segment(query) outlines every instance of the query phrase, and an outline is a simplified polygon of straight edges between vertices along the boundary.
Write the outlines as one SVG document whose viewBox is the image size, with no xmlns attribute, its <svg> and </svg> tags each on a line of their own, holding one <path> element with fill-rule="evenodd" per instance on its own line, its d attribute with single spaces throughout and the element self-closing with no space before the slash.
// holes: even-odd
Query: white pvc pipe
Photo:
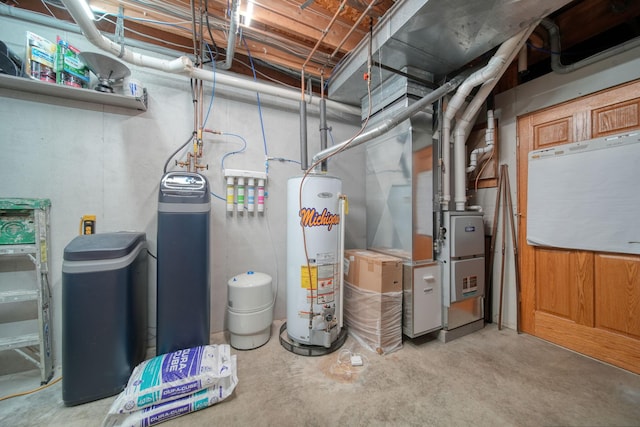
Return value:
<svg viewBox="0 0 640 427">
<path fill-rule="evenodd" d="M 188 57 L 184 56 L 171 60 L 165 60 L 136 53 L 127 48 L 113 42 L 101 34 L 93 22 L 83 11 L 80 2 L 85 0 L 61 0 L 68 11 L 81 29 L 88 41 L 97 47 L 122 59 L 126 62 L 136 65 L 175 74 L 181 74 L 191 78 L 212 82 L 214 78 L 214 72 L 194 67 L 193 63 Z M 299 91 L 265 83 L 261 83 L 245 78 L 236 77 L 228 74 L 215 73 L 216 83 L 233 87 L 275 96 L 295 101 L 301 100 Z M 360 117 L 361 108 L 327 99 L 327 109 Z M 310 98 L 308 102 L 317 106 L 319 102 L 319 97 Z"/>
<path fill-rule="evenodd" d="M 454 101 L 453 97 L 447 105 L 444 114 L 442 129 L 442 151 L 441 155 L 442 159 L 442 196 L 440 202 L 443 210 L 449 210 L 449 203 L 451 199 L 451 176 L 450 172 L 451 164 L 451 125 L 454 118 L 457 118 L 458 111 L 462 108 L 465 103 L 464 97 L 463 97 Z"/>
<path fill-rule="evenodd" d="M 466 170 L 467 173 L 473 172 L 476 168 L 479 154 L 490 153 L 494 148 L 494 134 L 495 124 L 494 119 L 493 110 L 487 110 L 487 127 L 485 135 L 485 147 L 479 147 L 473 150 L 470 154 L 470 158 L 469 165 Z"/>
<path fill-rule="evenodd" d="M 477 113 L 489 94 L 493 89 L 504 72 L 513 60 L 539 22 L 536 22 L 502 44 L 496 53 L 490 60 L 486 67 L 472 74 L 460 87 L 451 101 L 461 105 L 474 86 L 482 85 L 460 119 L 457 121 L 454 133 L 454 156 L 455 210 L 464 212 L 466 204 L 466 172 L 465 163 L 466 151 L 465 142 Z"/>
<path fill-rule="evenodd" d="M 528 50 L 527 45 L 523 45 L 521 49 L 520 50 L 518 58 L 518 73 L 522 73 L 527 71 L 528 67 Z"/>
<path fill-rule="evenodd" d="M 128 49 L 118 44 L 113 42 L 101 34 L 92 21 L 83 10 L 81 2 L 85 0 L 63 0 L 63 3 L 76 22 L 81 28 L 88 41 L 103 50 L 122 59 L 127 62 L 137 65 L 173 73 L 184 72 L 188 65 L 192 65 L 190 60 L 186 57 L 182 57 L 169 61 L 135 53 Z"/>
</svg>

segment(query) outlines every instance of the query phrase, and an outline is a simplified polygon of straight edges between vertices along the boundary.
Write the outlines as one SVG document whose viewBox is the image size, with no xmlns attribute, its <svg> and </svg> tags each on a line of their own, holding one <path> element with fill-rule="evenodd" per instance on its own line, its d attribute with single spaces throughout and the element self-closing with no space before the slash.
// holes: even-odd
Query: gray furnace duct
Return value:
<svg viewBox="0 0 640 427">
<path fill-rule="evenodd" d="M 157 262 L 157 355 L 163 354 L 186 348 L 210 344 L 210 335 L 209 223 L 210 217 L 210 193 L 207 179 L 200 174 L 187 172 L 167 172 L 160 182 L 158 209 Z"/>
</svg>

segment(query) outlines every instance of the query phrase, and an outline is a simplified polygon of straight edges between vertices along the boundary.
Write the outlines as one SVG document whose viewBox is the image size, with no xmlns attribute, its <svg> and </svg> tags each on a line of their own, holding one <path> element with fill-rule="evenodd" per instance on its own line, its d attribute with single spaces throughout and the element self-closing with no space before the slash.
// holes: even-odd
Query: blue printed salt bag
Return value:
<svg viewBox="0 0 640 427">
<path fill-rule="evenodd" d="M 215 387 L 221 387 L 232 390 L 237 383 L 237 376 L 236 367 L 231 355 L 230 346 L 226 344 L 208 345 L 179 350 L 144 361 L 134 369 L 126 387 L 116 399 L 109 410 L 110 414 L 136 411 L 146 407 L 169 401 L 192 394 L 200 390 Z"/>
</svg>

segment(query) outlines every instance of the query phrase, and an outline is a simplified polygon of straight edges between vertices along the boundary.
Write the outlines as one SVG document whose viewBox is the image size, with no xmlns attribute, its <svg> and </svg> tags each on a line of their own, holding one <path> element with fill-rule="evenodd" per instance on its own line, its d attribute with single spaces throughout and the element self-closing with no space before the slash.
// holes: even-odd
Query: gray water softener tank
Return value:
<svg viewBox="0 0 640 427">
<path fill-rule="evenodd" d="M 117 394 L 123 390 L 134 368 L 146 358 L 148 318 L 148 295 L 147 246 L 145 233 L 133 232 L 119 232 L 77 236 L 65 247 L 62 270 L 62 392 L 64 404 L 68 406 L 89 402 Z"/>
<path fill-rule="evenodd" d="M 163 177 L 160 184 L 158 208 L 157 257 L 157 346 L 156 353 L 160 355 L 182 349 L 210 344 L 210 313 L 209 244 L 210 196 L 208 180 L 200 174 L 187 172 L 168 172 Z"/>
</svg>

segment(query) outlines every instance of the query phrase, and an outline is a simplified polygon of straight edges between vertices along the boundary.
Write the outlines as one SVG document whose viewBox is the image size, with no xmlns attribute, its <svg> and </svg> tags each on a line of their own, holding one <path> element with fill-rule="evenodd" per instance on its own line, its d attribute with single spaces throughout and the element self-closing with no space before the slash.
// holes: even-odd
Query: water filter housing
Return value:
<svg viewBox="0 0 640 427">
<path fill-rule="evenodd" d="M 340 290 L 339 263 L 340 228 L 339 199 L 343 183 L 338 178 L 322 175 L 308 175 L 303 181 L 302 177 L 291 178 L 288 182 L 287 225 L 287 331 L 290 339 L 300 344 L 328 347 L 339 337 L 339 294 Z"/>
</svg>

